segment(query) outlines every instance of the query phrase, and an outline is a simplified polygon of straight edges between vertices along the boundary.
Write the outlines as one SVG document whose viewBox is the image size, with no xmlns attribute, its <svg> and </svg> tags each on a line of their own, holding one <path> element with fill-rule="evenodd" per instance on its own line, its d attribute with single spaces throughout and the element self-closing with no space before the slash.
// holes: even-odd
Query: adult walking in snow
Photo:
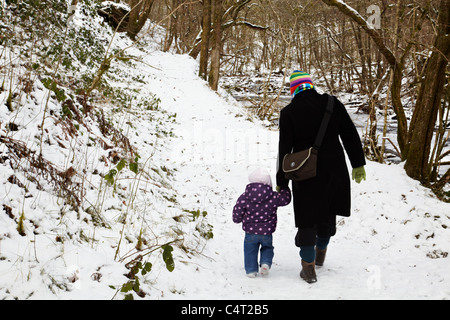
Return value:
<svg viewBox="0 0 450 320">
<path fill-rule="evenodd" d="M 366 176 L 364 167 L 366 163 L 359 135 L 343 104 L 334 97 L 334 108 L 317 157 L 317 176 L 300 182 L 292 181 L 292 187 L 295 224 L 298 230 L 295 240 L 296 246 L 300 247 L 300 253 L 302 269 L 299 276 L 309 283 L 317 282 L 315 266 L 323 266 L 327 247 L 331 237 L 336 234 L 336 215 L 349 217 L 351 205 L 350 182 L 348 170 L 340 138 L 353 168 L 352 177 L 359 184 Z M 307 149 L 313 146 L 328 105 L 328 95 L 322 95 L 317 92 L 309 74 L 295 70 L 291 77 L 291 86 L 292 102 L 281 111 L 279 123 L 280 134 L 279 139 L 279 155 L 277 175 L 277 188 L 287 188 L 289 181 L 281 167 L 285 155 Z"/>
</svg>

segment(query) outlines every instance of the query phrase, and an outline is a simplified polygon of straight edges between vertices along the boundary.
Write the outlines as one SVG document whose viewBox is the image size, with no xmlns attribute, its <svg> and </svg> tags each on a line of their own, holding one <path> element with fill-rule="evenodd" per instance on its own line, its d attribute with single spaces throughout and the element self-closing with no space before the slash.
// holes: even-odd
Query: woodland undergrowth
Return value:
<svg viewBox="0 0 450 320">
<path fill-rule="evenodd" d="M 158 163 L 165 142 L 173 138 L 172 126 L 177 116 L 162 110 L 160 99 L 153 93 L 142 94 L 139 88 L 145 80 L 131 72 L 140 62 L 138 58 L 121 52 L 102 75 L 101 79 L 95 79 L 104 63 L 107 50 L 114 54 L 119 52 L 118 42 L 127 42 L 126 34 L 118 34 L 99 17 L 95 1 L 79 1 L 76 14 L 67 12 L 67 1 L 12 1 L 0 6 L 0 101 L 3 115 L 0 121 L 0 165 L 14 172 L 3 182 L 11 190 L 20 189 L 24 199 L 13 199 L 9 193 L 0 196 L 3 209 L 20 236 L 31 238 L 51 232 L 57 225 L 60 230 L 65 216 L 71 211 L 88 229 L 69 227 L 55 236 L 55 243 L 74 241 L 93 247 L 99 242 L 98 229 L 110 230 L 115 233 L 117 240 L 113 252 L 114 261 L 124 264 L 129 271 L 122 284 L 111 285 L 116 291 L 115 297 L 130 299 L 147 295 L 142 284 L 147 281 L 156 255 L 160 256 L 168 271 L 175 269 L 174 251 L 188 255 L 200 253 L 207 240 L 213 236 L 212 227 L 206 221 L 206 212 L 200 216 L 192 214 L 197 208 L 181 208 L 171 185 L 176 168 Z M 55 198 L 60 208 L 51 228 L 44 225 L 42 213 L 31 212 L 33 206 L 39 207 L 39 192 L 45 192 Z M 140 122 L 147 124 L 152 141 L 139 141 Z M 196 224 L 195 234 L 186 235 L 182 224 Z M 52 277 L 49 286 L 54 290 L 68 290 L 68 286 L 57 284 Z M 145 53 L 138 42 L 128 41 L 130 47 Z M 167 228 L 163 230 L 157 226 L 163 220 Z M 27 199 L 33 199 L 32 207 L 26 207 Z M 164 210 L 154 213 L 163 207 L 170 208 L 169 214 Z M 0 234 L 0 240 L 12 234 Z M 100 272 L 92 277 L 98 279 L 102 276 Z"/>
</svg>

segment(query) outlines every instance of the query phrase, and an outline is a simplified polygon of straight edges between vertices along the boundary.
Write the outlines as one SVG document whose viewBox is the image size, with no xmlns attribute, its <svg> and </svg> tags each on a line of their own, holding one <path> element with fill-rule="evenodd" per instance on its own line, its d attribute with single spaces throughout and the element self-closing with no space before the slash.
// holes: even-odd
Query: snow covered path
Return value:
<svg viewBox="0 0 450 320">
<path fill-rule="evenodd" d="M 245 276 L 242 251 L 244 234 L 240 226 L 232 223 L 231 212 L 237 198 L 244 190 L 247 180 L 247 165 L 259 163 L 270 169 L 274 180 L 278 136 L 277 132 L 266 129 L 261 122 L 249 119 L 244 110 L 233 101 L 227 101 L 207 88 L 205 83 L 196 77 L 197 63 L 188 57 L 161 53 L 155 53 L 145 58 L 149 63 L 163 71 L 150 70 L 155 79 L 149 82 L 148 87 L 161 98 L 163 108 L 178 115 L 174 133 L 179 137 L 170 147 L 167 157 L 178 169 L 173 187 L 179 192 L 178 201 L 184 209 L 207 211 L 209 223 L 213 225 L 214 238 L 209 241 L 199 257 L 178 264 L 174 271 L 157 284 L 162 299 L 450 299 L 450 260 L 447 256 L 450 249 L 450 205 L 438 201 L 425 189 L 405 175 L 400 165 L 382 165 L 369 162 L 366 168 L 368 178 L 360 186 L 352 182 L 353 194 L 353 216 L 339 221 L 338 232 L 331 242 L 325 265 L 317 269 L 318 283 L 309 285 L 299 279 L 300 259 L 294 243 L 295 230 L 292 205 L 278 210 L 278 227 L 274 237 L 275 254 L 274 263 L 269 276 L 249 279 Z"/>
</svg>

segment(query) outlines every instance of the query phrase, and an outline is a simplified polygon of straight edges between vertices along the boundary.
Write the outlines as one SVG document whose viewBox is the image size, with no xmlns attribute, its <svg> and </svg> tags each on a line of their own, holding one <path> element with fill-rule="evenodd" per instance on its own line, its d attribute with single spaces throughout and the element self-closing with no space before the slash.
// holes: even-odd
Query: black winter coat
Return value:
<svg viewBox="0 0 450 320">
<path fill-rule="evenodd" d="M 296 227 L 311 228 L 323 221 L 329 215 L 350 216 L 351 202 L 350 178 L 340 138 L 353 168 L 364 166 L 366 163 L 359 135 L 343 104 L 335 97 L 334 110 L 318 154 L 317 177 L 300 182 L 293 182 L 292 189 Z M 277 185 L 281 187 L 287 187 L 289 182 L 284 176 L 282 169 L 282 162 L 285 155 L 292 152 L 297 152 L 312 147 L 327 107 L 328 95 L 321 95 L 312 89 L 301 92 L 295 96 L 292 102 L 281 111 L 279 123 L 280 130 L 277 181 Z"/>
</svg>

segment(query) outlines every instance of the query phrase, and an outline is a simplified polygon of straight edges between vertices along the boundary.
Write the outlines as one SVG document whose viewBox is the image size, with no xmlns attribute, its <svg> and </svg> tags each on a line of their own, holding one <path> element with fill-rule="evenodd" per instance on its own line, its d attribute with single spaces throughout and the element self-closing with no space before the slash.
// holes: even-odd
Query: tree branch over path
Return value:
<svg viewBox="0 0 450 320">
<path fill-rule="evenodd" d="M 344 14 L 350 18 L 366 31 L 366 32 L 374 42 L 382 55 L 384 56 L 394 73 L 392 88 L 392 100 L 394 108 L 398 121 L 398 127 L 397 138 L 402 154 L 406 154 L 405 150 L 407 150 L 408 144 L 408 125 L 401 98 L 402 72 L 404 68 L 401 62 L 396 58 L 394 54 L 386 45 L 383 36 L 360 15 L 357 11 L 341 0 L 321 0 L 327 5 L 336 7 Z"/>
<path fill-rule="evenodd" d="M 339 0 L 321 0 L 328 5 L 337 7 L 340 11 L 353 20 L 366 31 L 369 36 L 370 36 L 377 46 L 379 50 L 383 55 L 391 66 L 394 66 L 398 64 L 398 62 L 395 56 L 391 50 L 384 44 L 384 39 L 378 31 L 372 26 L 354 9 L 348 5 L 344 2 Z"/>
</svg>

